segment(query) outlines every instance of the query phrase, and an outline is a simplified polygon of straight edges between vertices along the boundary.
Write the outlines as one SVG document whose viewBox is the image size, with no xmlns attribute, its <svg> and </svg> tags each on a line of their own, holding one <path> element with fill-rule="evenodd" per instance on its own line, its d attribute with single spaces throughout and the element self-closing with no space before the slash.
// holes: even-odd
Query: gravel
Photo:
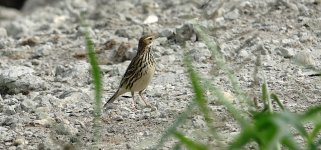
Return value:
<svg viewBox="0 0 321 150">
<path fill-rule="evenodd" d="M 48 1 L 35 0 L 28 1 L 22 12 L 5 8 L 0 8 L 0 149 L 54 149 L 69 148 L 87 149 L 95 145 L 103 149 L 149 149 L 156 145 L 161 136 L 193 99 L 193 95 L 184 64 L 184 56 L 188 54 L 192 59 L 193 65 L 201 77 L 210 81 L 230 97 L 237 107 L 244 109 L 238 105 L 232 85 L 221 67 L 217 65 L 217 61 L 211 50 L 195 31 L 194 22 L 199 23 L 209 36 L 220 45 L 220 50 L 229 68 L 233 71 L 240 86 L 247 94 L 260 99 L 260 84 L 266 79 L 271 89 L 280 96 L 281 101 L 292 111 L 298 112 L 306 110 L 310 106 L 321 103 L 320 79 L 315 77 L 308 77 L 309 68 L 320 69 L 320 36 L 321 4 L 316 1 L 272 1 L 249 0 L 243 2 L 229 1 L 222 4 L 218 1 L 204 1 L 186 2 L 181 0 L 175 1 L 121 1 L 111 0 L 89 1 L 82 0 L 70 1 Z M 81 26 L 80 20 L 84 21 L 90 28 L 89 32 L 93 39 L 103 81 L 103 104 L 113 95 L 119 85 L 120 80 L 128 65 L 136 53 L 138 39 L 144 33 L 154 32 L 160 37 L 154 42 L 153 50 L 157 65 L 155 76 L 143 95 L 153 107 L 147 107 L 136 93 L 135 98 L 137 109 L 132 109 L 132 99 L 129 92 L 118 99 L 103 112 L 100 132 L 103 143 L 95 143 L 94 113 L 94 87 L 83 34 L 87 29 Z M 239 127 L 222 106 L 206 92 L 209 97 L 209 106 L 215 117 L 215 126 L 218 132 L 222 134 L 227 144 L 239 131 Z M 198 110 L 191 110 L 186 123 L 180 127 L 181 131 L 197 140 L 212 144 L 206 133 L 207 126 Z M 177 141 L 169 138 L 162 149 L 171 149 Z"/>
</svg>

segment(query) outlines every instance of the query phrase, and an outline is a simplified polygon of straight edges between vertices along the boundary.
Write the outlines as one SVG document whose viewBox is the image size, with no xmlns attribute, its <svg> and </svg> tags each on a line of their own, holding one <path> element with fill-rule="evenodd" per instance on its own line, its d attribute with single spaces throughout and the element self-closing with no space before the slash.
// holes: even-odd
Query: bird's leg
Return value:
<svg viewBox="0 0 321 150">
<path fill-rule="evenodd" d="M 135 104 L 134 93 L 132 90 L 131 93 L 133 102 L 132 103 L 132 107 L 133 109 L 137 109 Z"/>
<path fill-rule="evenodd" d="M 152 106 L 146 102 L 144 96 L 143 98 L 142 93 L 144 90 L 140 91 L 139 90 L 139 95 L 144 102 L 146 106 Z"/>
</svg>

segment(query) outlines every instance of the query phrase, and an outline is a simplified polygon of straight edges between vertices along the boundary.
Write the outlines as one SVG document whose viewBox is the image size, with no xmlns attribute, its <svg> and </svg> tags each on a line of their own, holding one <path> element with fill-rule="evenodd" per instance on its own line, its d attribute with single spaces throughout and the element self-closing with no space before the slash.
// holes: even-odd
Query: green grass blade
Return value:
<svg viewBox="0 0 321 150">
<path fill-rule="evenodd" d="M 205 145 L 195 142 L 192 140 L 186 137 L 182 134 L 180 132 L 176 131 L 174 134 L 175 137 L 183 144 L 188 148 L 186 149 L 193 150 L 206 150 L 208 149 Z"/>
<path fill-rule="evenodd" d="M 284 106 L 283 105 L 277 95 L 273 93 L 271 93 L 271 99 L 272 99 L 277 102 L 278 106 L 283 110 L 285 110 Z"/>
<path fill-rule="evenodd" d="M 204 86 L 209 89 L 210 93 L 214 96 L 218 97 L 218 102 L 225 106 L 230 114 L 234 117 L 241 127 L 244 128 L 248 125 L 249 122 L 250 121 L 245 119 L 237 108 L 233 106 L 220 90 L 214 85 L 209 81 L 205 79 L 204 80 Z"/>
<path fill-rule="evenodd" d="M 304 138 L 307 140 L 308 140 L 308 134 L 305 128 L 304 127 L 304 126 L 300 120 L 297 114 L 293 113 L 291 113 L 286 111 L 281 113 L 280 114 L 280 118 L 283 122 L 287 123 L 295 128 L 303 137 Z"/>
<path fill-rule="evenodd" d="M 311 140 L 312 139 L 315 139 L 318 135 L 319 133 L 320 135 L 321 126 L 321 122 L 317 122 L 319 123 L 316 123 L 310 135 Z"/>
<path fill-rule="evenodd" d="M 196 105 L 194 101 L 193 100 L 177 118 L 173 124 L 174 125 L 170 126 L 162 136 L 159 141 L 157 145 L 153 148 L 151 149 L 161 149 L 164 144 L 168 138 L 176 132 L 178 126 L 184 123 L 185 123 L 186 120 L 189 113 Z"/>
<path fill-rule="evenodd" d="M 273 108 L 271 100 L 269 93 L 267 82 L 264 80 L 264 83 L 262 85 L 262 98 L 264 106 L 264 110 L 268 110 L 271 114 L 273 112 Z"/>
<path fill-rule="evenodd" d="M 189 78 L 191 82 L 193 91 L 194 91 L 195 97 L 195 101 L 203 115 L 208 126 L 209 127 L 211 128 L 213 125 L 213 120 L 211 116 L 210 115 L 210 111 L 207 104 L 207 101 L 204 96 L 204 91 L 202 87 L 200 82 L 201 80 L 198 76 L 196 72 L 195 72 L 193 68 L 190 60 L 189 60 L 187 56 L 185 59 L 185 63 L 187 67 Z"/>
<path fill-rule="evenodd" d="M 242 105 L 245 101 L 247 104 L 251 104 L 252 102 L 246 95 L 243 90 L 241 90 L 239 83 L 238 84 L 237 79 L 233 73 L 233 70 L 228 67 L 223 57 L 219 46 L 216 41 L 212 40 L 208 34 L 204 30 L 201 26 L 196 23 L 193 24 L 193 25 L 197 33 L 201 40 L 203 40 L 211 52 L 213 58 L 217 64 L 227 75 L 232 85 L 233 90 L 236 92 L 236 96 L 238 101 L 241 106 L 240 108 L 244 109 L 248 107 L 244 105 Z M 240 112 L 238 113 L 242 113 L 244 112 Z"/>
<path fill-rule="evenodd" d="M 173 150 L 181 150 L 182 148 L 182 147 L 181 143 L 176 143 L 172 149 Z"/>
<path fill-rule="evenodd" d="M 95 99 L 96 103 L 95 115 L 99 117 L 100 117 L 101 113 L 102 103 L 101 99 L 102 91 L 102 82 L 101 78 L 100 69 L 98 65 L 98 63 L 96 59 L 94 47 L 93 41 L 91 39 L 88 32 L 85 33 L 86 41 L 86 42 L 88 53 L 89 62 L 90 62 L 92 68 L 91 72 L 92 72 L 93 81 L 95 88 Z"/>
<path fill-rule="evenodd" d="M 246 127 L 248 128 L 244 128 L 240 134 L 229 144 L 228 150 L 237 150 L 243 147 L 253 139 L 253 135 L 254 135 L 253 131 L 251 127 Z"/>
<path fill-rule="evenodd" d="M 321 138 L 319 138 L 316 142 L 316 147 L 317 147 L 321 146 Z"/>
<path fill-rule="evenodd" d="M 89 62 L 91 66 L 91 72 L 93 80 L 94 87 L 95 93 L 94 113 L 94 126 L 93 124 L 94 132 L 94 138 L 93 140 L 98 143 L 101 139 L 101 129 L 102 125 L 101 124 L 102 104 L 101 95 L 102 97 L 102 81 L 101 77 L 100 70 L 95 54 L 95 50 L 94 45 L 87 28 L 84 33 L 85 40 L 87 49 Z M 81 22 L 81 24 L 83 27 L 87 27 L 87 26 L 83 20 L 84 19 L 80 18 Z"/>
<path fill-rule="evenodd" d="M 321 111 L 321 105 L 319 105 L 311 108 L 306 112 L 302 115 L 299 117 L 303 120 L 309 120 L 315 118 L 315 116 L 319 114 Z"/>
<path fill-rule="evenodd" d="M 92 73 L 93 81 L 95 88 L 95 93 L 94 120 L 94 128 L 95 132 L 93 133 L 95 134 L 94 136 L 97 140 L 101 139 L 100 131 L 101 129 L 101 122 L 102 104 L 101 96 L 102 86 L 101 82 L 102 84 L 101 78 L 100 71 L 96 58 L 94 49 L 94 45 L 90 37 L 88 32 L 86 30 L 85 34 L 88 53 L 89 62 L 90 62 L 92 68 L 91 73 Z"/>
<path fill-rule="evenodd" d="M 300 150 L 299 146 L 298 145 L 293 138 L 293 136 L 288 136 L 284 138 L 281 142 L 281 144 L 292 150 Z"/>
</svg>

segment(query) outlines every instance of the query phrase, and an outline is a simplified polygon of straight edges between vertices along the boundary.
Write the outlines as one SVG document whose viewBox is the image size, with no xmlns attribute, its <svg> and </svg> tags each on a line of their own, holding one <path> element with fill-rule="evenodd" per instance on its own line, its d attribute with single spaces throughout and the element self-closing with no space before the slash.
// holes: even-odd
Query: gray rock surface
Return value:
<svg viewBox="0 0 321 150">
<path fill-rule="evenodd" d="M 218 65 L 217 55 L 213 55 L 209 45 L 218 42 L 224 60 L 235 76 L 242 90 L 248 95 L 259 98 L 261 96 L 260 85 L 265 78 L 272 90 L 280 96 L 283 104 L 294 112 L 301 112 L 321 101 L 320 79 L 305 76 L 308 69 L 314 67 L 320 71 L 320 28 L 321 4 L 315 1 L 277 1 L 273 0 L 223 1 L 199 1 L 187 2 L 182 0 L 170 1 L 125 1 L 109 0 L 89 1 L 83 0 L 67 1 L 29 0 L 22 12 L 0 7 L 0 149 L 58 149 L 74 147 L 78 149 L 90 149 L 94 145 L 102 149 L 149 149 L 156 145 L 161 136 L 171 125 L 193 99 L 193 94 L 184 63 L 184 57 L 188 54 L 191 58 L 194 67 L 201 77 L 211 82 L 226 93 L 240 110 L 245 109 L 236 103 L 237 99 L 233 97 L 235 93 L 224 69 Z M 81 13 L 93 39 L 103 81 L 103 105 L 117 89 L 120 81 L 131 59 L 136 54 L 138 39 L 144 33 L 154 32 L 160 36 L 153 44 L 153 51 L 157 64 L 155 76 L 143 95 L 151 107 L 146 107 L 139 95 L 135 94 L 137 109 L 133 109 L 131 94 L 127 93 L 120 97 L 102 113 L 101 134 L 103 143 L 95 143 L 93 122 L 94 118 L 94 86 L 83 34 L 86 28 L 81 26 L 80 19 Z M 231 119 L 227 111 L 206 90 L 206 96 L 209 96 L 209 106 L 215 117 L 215 126 L 226 144 L 236 136 L 240 130 L 234 119 Z M 221 149 L 208 140 L 207 127 L 203 117 L 197 109 L 191 109 L 186 123 L 178 128 L 188 136 L 210 145 L 215 149 Z M 193 23 L 197 23 L 211 37 L 213 43 L 207 43 L 198 34 Z M 177 141 L 171 138 L 165 144 L 163 149 L 172 149 Z M 148 16 L 157 16 L 157 22 L 143 23 Z M 114 55 L 118 50 L 123 55 Z"/>
<path fill-rule="evenodd" d="M 23 66 L 10 66 L 12 67 L 3 68 L 0 73 L 0 86 L 2 89 L 2 93 L 11 94 L 23 93 L 27 93 L 33 90 L 43 90 L 47 89 L 46 82 L 39 77 L 32 74 L 36 72 L 31 68 Z"/>
</svg>

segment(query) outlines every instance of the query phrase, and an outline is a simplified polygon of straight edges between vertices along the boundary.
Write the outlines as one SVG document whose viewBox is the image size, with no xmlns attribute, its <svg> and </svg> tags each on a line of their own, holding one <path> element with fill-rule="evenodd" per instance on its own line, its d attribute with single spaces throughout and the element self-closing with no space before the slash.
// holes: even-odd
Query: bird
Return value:
<svg viewBox="0 0 321 150">
<path fill-rule="evenodd" d="M 135 57 L 132 60 L 126 70 L 120 82 L 118 89 L 110 99 L 105 103 L 104 107 L 105 109 L 108 105 L 108 104 L 112 103 L 121 95 L 128 92 L 131 92 L 132 100 L 133 100 L 132 107 L 136 108 L 134 96 L 135 92 L 139 92 L 138 93 L 140 97 L 144 102 L 146 106 L 150 106 L 146 101 L 142 95 L 142 94 L 147 87 L 151 81 L 154 75 L 156 66 L 153 54 L 152 53 L 152 44 L 156 37 L 154 34 L 146 34 L 148 35 L 144 35 L 139 39 L 137 53 Z"/>
</svg>

